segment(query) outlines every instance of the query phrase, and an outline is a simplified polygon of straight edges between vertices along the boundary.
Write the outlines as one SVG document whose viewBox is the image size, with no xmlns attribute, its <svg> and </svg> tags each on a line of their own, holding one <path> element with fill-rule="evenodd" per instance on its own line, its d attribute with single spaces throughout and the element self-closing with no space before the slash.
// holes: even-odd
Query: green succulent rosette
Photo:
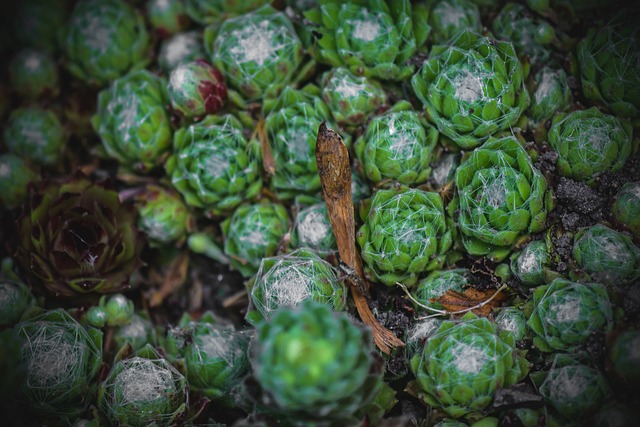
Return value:
<svg viewBox="0 0 640 427">
<path fill-rule="evenodd" d="M 505 331 L 499 332 L 494 324 L 485 318 L 477 317 L 469 311 L 460 322 L 444 321 L 436 333 L 428 339 L 422 352 L 411 359 L 411 368 L 416 378 L 420 396 L 427 404 L 443 410 L 447 414 L 455 418 L 465 417 L 472 420 L 481 418 L 480 412 L 492 402 L 494 392 L 499 388 L 506 387 L 516 383 L 526 376 L 529 367 L 527 362 L 516 349 L 513 335 Z"/>
<path fill-rule="evenodd" d="M 450 40 L 459 32 L 463 30 L 468 29 L 478 32 L 482 32 L 482 26 L 479 7 L 473 1 L 467 0 L 436 0 L 432 5 L 429 16 L 429 23 L 432 29 L 431 37 L 434 44 L 445 44 Z"/>
<path fill-rule="evenodd" d="M 572 255 L 578 267 L 589 275 L 590 280 L 603 284 L 614 285 L 621 285 L 632 282 L 640 278 L 640 249 L 632 242 L 631 238 L 604 225 L 597 225 L 587 228 L 582 228 L 575 234 Z"/>
<path fill-rule="evenodd" d="M 624 23 L 614 20 L 603 27 L 591 29 L 585 38 L 578 44 L 576 52 L 579 66 L 583 92 L 586 97 L 594 101 L 602 103 L 618 117 L 637 118 L 640 113 L 640 76 L 637 65 L 640 60 L 640 41 L 637 35 L 637 23 L 631 22 Z"/>
<path fill-rule="evenodd" d="M 265 122 L 265 130 L 275 164 L 275 172 L 271 179 L 271 185 L 278 198 L 283 200 L 290 199 L 302 193 L 311 195 L 318 192 L 321 188 L 315 156 L 316 139 L 319 126 L 324 121 L 330 119 L 331 115 L 328 107 L 322 99 L 320 89 L 314 85 L 308 85 L 299 91 L 288 86 L 277 99 L 265 101 L 263 105 L 263 113 L 266 117 Z M 345 134 L 345 144 L 349 145 L 350 139 Z M 326 126 L 335 128 L 329 121 Z"/>
<path fill-rule="evenodd" d="M 26 368 L 26 377 L 18 390 L 18 401 L 28 406 L 29 410 L 44 416 L 56 416 L 60 419 L 72 419 L 83 411 L 89 405 L 93 387 L 93 382 L 102 364 L 102 345 L 103 335 L 101 331 L 90 327 L 84 328 L 63 309 L 58 309 L 43 313 L 17 324 L 15 328 L 21 341 L 20 352 L 22 362 Z"/>
<path fill-rule="evenodd" d="M 299 248 L 288 254 L 262 259 L 257 274 L 248 288 L 250 305 L 247 315 L 247 320 L 254 325 L 258 324 L 265 319 L 270 319 L 276 311 L 282 307 L 296 307 L 306 300 L 310 299 L 328 306 L 334 311 L 342 311 L 346 309 L 346 300 L 347 290 L 338 278 L 337 274 L 330 264 L 323 260 L 313 251 L 307 248 Z"/>
<path fill-rule="evenodd" d="M 533 310 L 527 322 L 530 329 L 534 334 L 533 342 L 536 347 L 545 352 L 552 352 L 557 351 L 568 352 L 577 351 L 585 345 L 592 334 L 599 332 L 608 332 L 612 325 L 612 307 L 605 286 L 594 283 L 587 283 L 583 284 L 559 278 L 554 280 L 551 284 L 538 286 L 533 292 Z"/>
<path fill-rule="evenodd" d="M 305 11 L 304 16 L 315 25 L 307 28 L 314 33 L 318 32 L 320 36 L 312 34 L 308 35 L 310 52 L 317 61 L 334 67 L 345 67 L 355 74 L 387 80 L 407 80 L 413 73 L 416 67 L 408 61 L 421 50 L 430 32 L 428 21 L 429 13 L 427 5 L 412 3 L 408 0 L 354 0 L 343 2 L 335 0 L 319 0 L 319 6 Z"/>
<path fill-rule="evenodd" d="M 9 78 L 12 88 L 18 95 L 27 100 L 34 100 L 40 98 L 55 98 L 60 92 L 57 66 L 52 56 L 45 51 L 27 48 L 20 51 L 14 56 L 9 64 Z"/>
<path fill-rule="evenodd" d="M 303 60 L 303 48 L 290 20 L 285 14 L 265 5 L 257 10 L 225 21 L 220 25 L 212 25 L 205 29 L 205 48 L 211 55 L 212 63 L 223 75 L 227 83 L 236 93 L 230 93 L 230 98 L 235 103 L 245 107 L 247 102 L 260 100 L 266 95 L 275 96 L 292 81 Z"/>
<path fill-rule="evenodd" d="M 64 27 L 67 19 L 69 0 L 30 0 L 24 2 L 16 3 L 16 7 L 13 16 L 9 15 L 11 20 L 8 24 L 12 26 L 13 32 L 19 44 L 26 47 L 31 47 L 43 50 L 52 54 L 56 53 L 60 47 L 61 43 L 59 35 L 59 29 Z"/>
<path fill-rule="evenodd" d="M 634 149 L 632 137 L 633 130 L 630 124 L 614 116 L 603 113 L 595 107 L 584 110 L 580 110 L 569 113 L 558 113 L 553 117 L 548 136 L 549 145 L 558 153 L 557 167 L 560 175 L 591 184 L 598 173 L 613 172 L 620 170 Z"/>
<path fill-rule="evenodd" d="M 165 359 L 160 356 L 150 345 L 139 350 L 133 357 L 125 358 L 116 361 L 105 379 L 100 385 L 98 391 L 98 407 L 102 415 L 113 425 L 125 425 L 135 427 L 139 427 L 151 425 L 164 426 L 174 425 L 186 415 L 189 402 L 189 388 L 186 378 Z"/>
<path fill-rule="evenodd" d="M 418 185 L 426 182 L 431 173 L 431 164 L 433 152 L 439 137 L 437 129 L 432 126 L 418 113 L 411 110 L 411 105 L 405 101 L 401 101 L 392 107 L 390 111 L 380 116 L 375 117 L 369 122 L 365 132 L 354 144 L 356 155 L 362 164 L 365 176 L 373 183 L 378 183 L 384 180 L 395 180 L 404 185 Z"/>
<path fill-rule="evenodd" d="M 244 14 L 271 2 L 267 0 L 185 0 L 186 12 L 190 18 L 202 25 L 207 25 L 222 22 L 238 15 Z"/>
<path fill-rule="evenodd" d="M 56 166 L 60 161 L 67 142 L 67 136 L 62 124 L 54 112 L 36 107 L 24 107 L 12 111 L 4 131 L 4 141 L 9 151 L 25 160 L 30 160 L 35 163 L 48 166 Z"/>
<path fill-rule="evenodd" d="M 416 283 L 421 273 L 441 268 L 445 261 L 445 256 L 453 241 L 452 232 L 446 220 L 443 208 L 443 201 L 437 193 L 399 187 L 395 189 L 378 191 L 373 197 L 369 209 L 362 209 L 361 218 L 364 223 L 355 236 L 361 250 L 361 255 L 365 265 L 365 271 L 378 281 L 388 286 L 393 286 L 398 282 L 410 286 Z"/>
<path fill-rule="evenodd" d="M 3 278 L 0 277 L 0 330 L 7 326 L 11 326 L 17 323 L 25 312 L 34 304 L 35 300 L 30 290 L 24 283 Z"/>
<path fill-rule="evenodd" d="M 97 111 L 91 120 L 93 127 L 100 137 L 107 154 L 125 166 L 143 172 L 148 171 L 157 165 L 164 158 L 171 145 L 172 131 L 170 116 L 167 110 L 168 98 L 164 80 L 145 70 L 140 70 L 117 79 L 107 88 L 101 91 L 98 96 Z"/>
<path fill-rule="evenodd" d="M 640 181 L 626 183 L 618 190 L 611 208 L 611 213 L 616 223 L 621 225 L 633 233 L 636 237 L 640 237 L 640 215 L 637 214 L 640 212 Z"/>
<path fill-rule="evenodd" d="M 608 348 L 607 353 L 607 357 L 613 372 L 627 383 L 636 385 L 640 383 L 640 355 L 637 350 L 640 348 L 640 330 L 636 329 L 628 329 L 617 335 Z"/>
<path fill-rule="evenodd" d="M 28 193 L 28 187 L 30 183 L 37 183 L 40 179 L 34 170 L 29 167 L 20 157 L 14 154 L 6 153 L 0 155 L 0 206 L 9 209 L 13 209 L 18 207 L 27 199 Z"/>
<path fill-rule="evenodd" d="M 262 186 L 261 169 L 261 155 L 259 141 L 254 138 L 248 139 L 245 127 L 234 115 L 208 115 L 202 121 L 176 131 L 174 137 L 174 153 L 167 161 L 165 167 L 174 187 L 182 194 L 187 205 L 202 209 L 209 215 L 217 216 L 230 212 L 244 201 L 251 200 L 257 196 Z"/>
<path fill-rule="evenodd" d="M 426 277 L 418 282 L 415 288 L 412 292 L 412 296 L 421 304 L 437 309 L 445 308 L 435 300 L 443 296 L 447 291 L 451 290 L 457 292 L 463 292 L 465 288 L 469 285 L 472 279 L 471 272 L 467 269 L 459 268 L 461 269 L 441 270 L 433 271 Z M 425 308 L 417 307 L 417 311 L 425 311 Z"/>
<path fill-rule="evenodd" d="M 541 240 L 537 240 L 526 245 L 522 250 L 511 255 L 510 260 L 510 265 L 511 271 L 520 283 L 524 284 L 528 288 L 532 288 L 541 285 L 545 283 L 545 273 L 551 260 L 551 255 L 548 247 L 545 241 Z"/>
<path fill-rule="evenodd" d="M 151 322 L 146 315 L 140 312 L 134 312 L 129 323 L 125 325 L 115 328 L 112 337 L 115 344 L 115 348 L 121 349 L 127 345 L 131 346 L 132 349 L 136 351 L 141 349 L 148 344 L 155 345 L 156 341 L 156 332 Z"/>
<path fill-rule="evenodd" d="M 223 108 L 227 98 L 227 90 L 223 77 L 220 72 L 203 59 L 197 60 L 180 64 L 171 71 L 167 88 L 172 110 L 179 115 L 188 119 L 198 120 L 207 114 L 215 114 Z"/>
<path fill-rule="evenodd" d="M 498 330 L 503 331 L 501 330 L 507 331 L 513 334 L 516 341 L 521 341 L 525 336 L 527 332 L 527 320 L 523 311 L 517 307 L 506 307 L 501 309 L 496 316 L 495 320 Z"/>
<path fill-rule="evenodd" d="M 150 59 L 148 53 L 150 46 L 149 39 L 142 14 L 130 5 L 121 0 L 89 0 L 76 3 L 67 24 L 63 44 L 67 67 L 73 76 L 88 83 L 103 86 L 131 71 L 144 68 Z"/>
<path fill-rule="evenodd" d="M 350 128 L 364 124 L 367 119 L 386 104 L 387 96 L 380 83 L 364 76 L 357 76 L 344 67 L 338 67 L 324 73 L 322 77 L 322 97 L 329 108 L 334 119 L 340 126 Z"/>
<path fill-rule="evenodd" d="M 436 45 L 430 51 L 429 58 L 412 78 L 411 83 L 414 92 L 423 105 L 428 119 L 435 124 L 441 133 L 455 142 L 460 148 L 467 149 L 477 147 L 487 140 L 491 135 L 516 125 L 522 113 L 529 106 L 529 95 L 525 86 L 526 75 L 510 42 L 496 40 L 467 30 L 459 33 L 445 45 Z"/>
<path fill-rule="evenodd" d="M 149 22 L 161 38 L 165 38 L 186 29 L 189 23 L 189 19 L 186 14 L 186 6 L 183 0 L 146 0 L 146 10 Z"/>
<path fill-rule="evenodd" d="M 231 265 L 245 277 L 250 277 L 258 271 L 262 258 L 270 257 L 276 254 L 280 241 L 289 230 L 290 222 L 287 211 L 281 204 L 273 203 L 260 203 L 256 204 L 247 204 L 239 206 L 232 215 L 220 224 L 224 235 L 224 253 L 229 256 Z"/>
<path fill-rule="evenodd" d="M 171 71 L 180 65 L 200 59 L 207 58 L 202 41 L 202 34 L 198 31 L 189 31 L 175 34 L 169 38 L 163 41 L 160 47 L 158 55 L 158 63 L 160 67 L 166 75 L 170 75 Z"/>
<path fill-rule="evenodd" d="M 553 116 L 557 112 L 565 110 L 571 104 L 572 100 L 571 90 L 568 83 L 568 78 L 566 72 L 561 68 L 557 68 L 546 66 L 535 74 L 533 80 L 535 84 L 535 89 L 531 90 L 532 98 L 529 110 L 529 118 L 536 124 L 542 123 Z"/>
<path fill-rule="evenodd" d="M 291 246 L 294 248 L 306 247 L 311 249 L 320 254 L 326 254 L 337 251 L 337 245 L 329 217 L 326 204 L 322 202 L 301 209 L 297 214 L 294 223 L 291 235 Z"/>
<path fill-rule="evenodd" d="M 251 363 L 255 377 L 263 392 L 261 410 L 277 415 L 282 419 L 296 425 L 350 425 L 359 423 L 366 405 L 373 401 L 382 386 L 382 367 L 374 356 L 374 348 L 370 332 L 355 325 L 346 313 L 335 313 L 326 305 L 309 300 L 293 309 L 286 308 L 276 311 L 270 321 L 258 325 L 257 334 L 251 346 Z"/>
</svg>

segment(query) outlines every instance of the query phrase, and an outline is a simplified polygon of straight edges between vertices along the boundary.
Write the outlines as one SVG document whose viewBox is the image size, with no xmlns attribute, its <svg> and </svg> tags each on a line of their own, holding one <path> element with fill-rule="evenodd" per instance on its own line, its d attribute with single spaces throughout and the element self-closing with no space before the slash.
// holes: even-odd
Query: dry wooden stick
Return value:
<svg viewBox="0 0 640 427">
<path fill-rule="evenodd" d="M 324 197 L 333 231 L 336 238 L 338 250 L 342 261 L 355 271 L 358 279 L 348 279 L 352 295 L 358 312 L 363 322 L 371 327 L 374 340 L 379 349 L 385 353 L 389 354 L 392 348 L 403 346 L 403 342 L 376 320 L 369 307 L 367 301 L 369 286 L 364 276 L 361 261 L 355 247 L 355 233 L 354 212 L 351 189 L 351 171 L 348 151 L 341 138 L 335 131 L 327 128 L 324 122 L 319 126 L 315 154 Z"/>
</svg>

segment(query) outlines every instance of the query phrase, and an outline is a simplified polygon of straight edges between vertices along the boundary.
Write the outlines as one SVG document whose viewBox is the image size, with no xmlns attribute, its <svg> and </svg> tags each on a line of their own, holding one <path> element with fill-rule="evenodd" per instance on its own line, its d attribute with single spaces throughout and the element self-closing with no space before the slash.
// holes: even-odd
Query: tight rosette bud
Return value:
<svg viewBox="0 0 640 427">
<path fill-rule="evenodd" d="M 20 206 L 27 198 L 29 184 L 38 182 L 39 178 L 35 171 L 28 166 L 19 156 L 9 153 L 4 154 L 0 154 L 0 206 L 10 209 Z"/>
<path fill-rule="evenodd" d="M 96 183 L 81 174 L 57 182 L 49 182 L 31 194 L 30 200 L 17 222 L 19 240 L 15 257 L 33 281 L 55 295 L 62 297 L 72 297 L 87 293 L 113 293 L 128 287 L 129 276 L 141 263 L 138 257 L 144 243 L 136 229 L 131 209 L 119 203 L 118 194 L 105 183 Z"/>
<path fill-rule="evenodd" d="M 618 191 L 615 197 L 612 207 L 612 215 L 616 222 L 632 232 L 636 237 L 640 237 L 640 215 L 637 214 L 640 212 L 640 181 L 625 183 Z"/>
<path fill-rule="evenodd" d="M 516 138 L 511 136 L 498 139 L 492 139 L 473 151 L 469 157 L 457 168 L 455 181 L 457 192 L 456 200 L 450 204 L 449 209 L 459 209 L 458 221 L 463 243 L 468 253 L 472 255 L 487 255 L 497 262 L 503 260 L 510 252 L 517 240 L 544 229 L 547 215 L 553 208 L 552 194 L 542 173 L 534 167 L 531 158 Z"/>
<path fill-rule="evenodd" d="M 0 278 L 0 331 L 4 327 L 13 325 L 18 322 L 27 309 L 32 306 L 34 302 L 34 298 L 28 287 L 23 283 L 2 278 Z"/>
<path fill-rule="evenodd" d="M 56 64 L 52 56 L 45 51 L 41 51 L 33 49 L 24 49 L 17 53 L 11 61 L 9 65 L 9 77 L 12 89 L 19 95 L 28 100 L 35 100 L 41 98 L 53 98 L 57 96 L 60 91 L 58 79 L 58 72 Z"/>
<path fill-rule="evenodd" d="M 29 159 L 35 163 L 50 166 L 55 166 L 60 162 L 67 140 L 67 136 L 62 124 L 54 112 L 36 107 L 14 109 L 4 130 L 4 141 L 9 151 L 25 159 Z"/>
<path fill-rule="evenodd" d="M 176 131 L 174 138 L 174 153 L 168 160 L 165 166 L 173 185 L 183 196 L 187 205 L 203 209 L 210 216 L 228 213 L 244 201 L 251 200 L 257 196 L 262 186 L 260 145 L 256 138 L 248 139 L 246 130 L 240 121 L 233 115 L 210 115 L 202 121 Z"/>
<path fill-rule="evenodd" d="M 536 124 L 543 122 L 551 117 L 557 112 L 562 111 L 571 105 L 572 99 L 571 90 L 568 83 L 568 78 L 566 72 L 561 68 L 553 68 L 546 66 L 534 75 L 535 89 L 532 90 L 532 102 L 529 110 L 530 118 Z"/>
<path fill-rule="evenodd" d="M 516 307 L 506 307 L 501 309 L 495 318 L 496 325 L 500 331 L 504 330 L 512 333 L 516 341 L 522 340 L 525 336 L 527 332 L 527 320 L 522 310 Z"/>
<path fill-rule="evenodd" d="M 118 327 L 114 330 L 113 337 L 115 344 L 115 348 L 120 349 L 129 344 L 134 350 L 139 350 L 148 344 L 152 345 L 152 346 L 156 344 L 156 332 L 148 316 L 143 313 L 138 313 L 134 312 L 129 323 L 125 325 Z"/>
<path fill-rule="evenodd" d="M 138 212 L 138 226 L 140 230 L 146 233 L 150 240 L 152 245 L 160 246 L 173 243 L 179 246 L 186 239 L 187 235 L 195 226 L 195 219 L 190 213 L 181 196 L 175 191 L 153 184 L 148 184 L 141 192 L 136 195 L 135 202 Z"/>
<path fill-rule="evenodd" d="M 432 7 L 429 16 L 429 23 L 432 28 L 432 32 L 431 36 L 434 44 L 445 44 L 459 32 L 463 30 L 468 29 L 478 32 L 482 32 L 482 25 L 478 6 L 469 0 L 437 0 Z"/>
<path fill-rule="evenodd" d="M 510 266 L 512 272 L 520 282 L 530 288 L 536 287 L 545 283 L 545 272 L 551 260 L 551 256 L 549 250 L 545 241 L 541 240 L 537 240 L 530 243 L 520 251 L 513 254 L 510 259 Z"/>
<path fill-rule="evenodd" d="M 185 3 L 181 0 L 147 0 L 146 5 L 146 9 L 149 21 L 151 25 L 159 36 L 165 38 L 171 35 L 179 32 L 185 29 L 189 25 L 189 20 L 185 12 Z"/>
<path fill-rule="evenodd" d="M 113 81 L 110 87 L 101 91 L 98 97 L 97 113 L 91 120 L 93 127 L 99 135 L 107 154 L 125 166 L 143 172 L 152 169 L 163 159 L 171 145 L 172 133 L 170 118 L 167 109 L 168 98 L 164 80 L 143 69 Z"/>
<path fill-rule="evenodd" d="M 162 42 L 158 55 L 158 63 L 165 74 L 170 75 L 171 71 L 180 65 L 200 59 L 204 59 L 206 55 L 202 41 L 202 34 L 198 31 L 190 31 L 178 33 L 167 39 Z"/>
<path fill-rule="evenodd" d="M 333 251 L 337 251 L 337 245 L 335 236 L 333 232 L 328 213 L 326 204 L 323 202 L 305 208 L 299 211 L 296 216 L 291 236 L 291 246 L 294 248 L 306 247 L 311 249 L 322 255 Z"/>
<path fill-rule="evenodd" d="M 167 88 L 172 109 L 180 116 L 190 119 L 198 119 L 208 114 L 214 114 L 223 108 L 227 98 L 227 89 L 221 73 L 204 60 L 199 59 L 194 61 L 181 64 L 171 71 Z"/>
<path fill-rule="evenodd" d="M 416 283 L 421 273 L 440 268 L 444 263 L 446 253 L 452 245 L 452 234 L 446 222 L 442 200 L 438 194 L 415 189 L 400 188 L 396 190 L 381 190 L 374 195 L 368 212 L 362 211 L 361 216 L 364 223 L 355 237 L 361 248 L 361 255 L 365 263 L 365 270 L 376 280 L 388 286 L 394 286 L 398 281 L 410 286 Z"/>
<path fill-rule="evenodd" d="M 491 135 L 514 126 L 529 103 L 529 96 L 525 86 L 526 75 L 510 42 L 499 41 L 468 31 L 457 34 L 447 45 L 437 45 L 432 48 L 428 59 L 411 80 L 413 90 L 422 103 L 429 120 L 436 125 L 441 133 L 455 142 L 460 148 L 467 149 L 477 147 L 487 140 Z"/>
<path fill-rule="evenodd" d="M 419 302 L 424 305 L 438 309 L 445 308 L 439 303 L 436 300 L 450 290 L 457 292 L 463 292 L 465 288 L 471 283 L 471 272 L 467 269 L 454 269 L 450 270 L 439 270 L 431 272 L 427 277 L 419 281 L 411 295 Z M 425 309 L 419 306 L 415 308 L 419 311 L 425 311 Z"/>
<path fill-rule="evenodd" d="M 267 0 L 186 0 L 186 12 L 192 19 L 200 24 L 205 25 L 222 22 L 232 17 L 249 12 L 271 2 Z"/>
</svg>

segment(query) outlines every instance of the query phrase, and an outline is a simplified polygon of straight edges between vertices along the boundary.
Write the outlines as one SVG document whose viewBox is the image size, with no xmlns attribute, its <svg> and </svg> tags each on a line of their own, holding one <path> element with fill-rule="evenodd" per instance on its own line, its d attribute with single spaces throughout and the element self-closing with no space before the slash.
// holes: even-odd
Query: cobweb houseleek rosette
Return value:
<svg viewBox="0 0 640 427">
<path fill-rule="evenodd" d="M 190 18 L 202 25 L 207 25 L 215 23 L 222 22 L 238 15 L 244 14 L 271 2 L 267 0 L 185 0 L 186 12 Z"/>
<path fill-rule="evenodd" d="M 167 161 L 165 167 L 174 187 L 180 192 L 189 206 L 203 209 L 207 215 L 216 216 L 230 212 L 241 203 L 252 199 L 258 195 L 262 186 L 261 169 L 261 154 L 258 139 L 249 139 L 245 127 L 234 115 L 207 115 L 202 121 L 177 130 L 174 135 L 174 151 Z"/>
<path fill-rule="evenodd" d="M 472 255 L 486 255 L 496 262 L 503 260 L 510 252 L 516 242 L 532 233 L 544 230 L 547 215 L 553 208 L 552 192 L 541 172 L 533 166 L 532 160 L 516 138 L 509 136 L 498 139 L 491 139 L 471 153 L 457 169 L 455 181 L 457 191 L 454 199 L 448 208 L 452 212 L 457 209 L 459 213 L 458 223 L 463 243 L 468 253 Z"/>
<path fill-rule="evenodd" d="M 434 148 L 438 140 L 438 130 L 430 125 L 423 116 L 416 112 L 411 110 L 411 105 L 405 101 L 401 101 L 384 114 L 371 119 L 364 134 L 356 141 L 354 147 L 357 157 L 360 161 L 365 174 L 369 181 L 377 183 L 387 179 L 395 180 L 404 185 L 418 185 L 426 182 L 431 173 L 430 165 Z"/>
<path fill-rule="evenodd" d="M 537 125 L 542 123 L 553 116 L 556 112 L 564 110 L 571 105 L 572 99 L 571 90 L 568 83 L 568 78 L 564 69 L 557 67 L 545 66 L 533 76 L 532 83 L 535 85 L 531 92 L 532 101 L 528 111 L 528 115 L 533 124 Z"/>
<path fill-rule="evenodd" d="M 412 296 L 421 304 L 438 309 L 445 308 L 439 303 L 436 300 L 450 290 L 457 292 L 463 292 L 466 286 L 471 283 L 471 273 L 469 269 L 459 268 L 461 269 L 441 270 L 431 271 L 428 276 L 419 281 L 412 292 Z M 426 310 L 416 304 L 416 310 L 419 312 L 425 312 Z"/>
<path fill-rule="evenodd" d="M 19 51 L 11 60 L 9 64 L 9 79 L 12 88 L 18 95 L 26 100 L 36 100 L 41 99 L 54 98 L 58 96 L 60 91 L 59 80 L 59 75 L 56 63 L 52 55 L 42 50 L 28 48 Z"/>
<path fill-rule="evenodd" d="M 311 249 L 323 256 L 337 251 L 337 245 L 335 236 L 329 218 L 326 204 L 321 202 L 302 209 L 297 213 L 291 234 L 291 248 L 297 248 L 306 247 Z"/>
<path fill-rule="evenodd" d="M 430 11 L 429 22 L 432 28 L 432 32 L 431 37 L 434 44 L 445 44 L 460 31 L 467 29 L 478 32 L 482 32 L 482 26 L 479 8 L 473 1 L 467 0 L 436 0 L 433 5 Z"/>
<path fill-rule="evenodd" d="M 439 268 L 444 264 L 446 254 L 452 244 L 452 232 L 446 221 L 442 200 L 438 194 L 404 187 L 396 189 L 378 191 L 373 197 L 369 207 L 362 209 L 360 215 L 364 223 L 355 236 L 361 250 L 361 255 L 365 265 L 365 270 L 375 280 L 391 287 L 398 282 L 410 286 L 416 283 L 421 273 Z"/>
<path fill-rule="evenodd" d="M 169 75 L 173 69 L 182 64 L 200 59 L 206 58 L 206 54 L 203 46 L 202 35 L 200 31 L 187 31 L 178 33 L 163 41 L 160 47 L 157 60 L 160 67 L 165 75 Z"/>
<path fill-rule="evenodd" d="M 336 0 L 320 0 L 319 6 L 304 12 L 304 16 L 314 24 L 307 29 L 312 34 L 307 34 L 308 47 L 313 57 L 319 62 L 335 67 L 345 67 L 355 74 L 387 80 L 407 80 L 416 69 L 409 61 L 423 46 L 430 32 L 428 21 L 429 12 L 427 6 L 405 0 L 377 0 L 340 2 Z M 319 38 L 312 33 L 319 32 Z"/>
<path fill-rule="evenodd" d="M 640 212 L 640 181 L 626 182 L 618 191 L 614 199 L 611 212 L 614 221 L 625 228 L 632 232 L 636 237 L 640 237 L 640 215 L 637 214 Z"/>
<path fill-rule="evenodd" d="M 35 299 L 29 288 L 25 284 L 20 281 L 16 281 L 0 277 L 0 330 L 7 326 L 12 326 L 20 320 L 22 316 L 34 303 Z"/>
<path fill-rule="evenodd" d="M 166 38 L 170 36 L 186 29 L 190 23 L 185 11 L 185 3 L 181 0 L 146 0 L 145 8 L 149 23 L 156 33 L 161 38 Z"/>
<path fill-rule="evenodd" d="M 430 51 L 429 58 L 411 80 L 413 91 L 422 103 L 429 120 L 436 125 L 439 131 L 463 149 L 469 149 L 479 146 L 495 133 L 508 129 L 516 124 L 529 104 L 529 95 L 525 86 L 526 75 L 510 42 L 500 41 L 466 30 L 458 34 L 445 45 L 436 45 Z"/>
<path fill-rule="evenodd" d="M 171 145 L 173 131 L 167 107 L 169 101 L 167 93 L 165 80 L 145 70 L 130 73 L 112 82 L 110 86 L 99 93 L 96 113 L 91 120 L 92 126 L 99 136 L 108 156 L 117 160 L 125 167 L 141 172 L 148 171 L 159 164 L 164 158 Z"/>
<path fill-rule="evenodd" d="M 34 163 L 51 167 L 57 166 L 61 159 L 67 140 L 67 134 L 63 125 L 57 115 L 51 110 L 35 107 L 22 107 L 12 111 L 3 131 L 4 142 L 9 152 L 19 156 L 24 160 L 28 160 Z"/>
<path fill-rule="evenodd" d="M 40 180 L 39 176 L 20 156 L 9 153 L 0 154 L 0 206 L 6 209 L 13 209 L 18 207 L 27 199 L 29 184 L 36 183 Z"/>
<path fill-rule="evenodd" d="M 181 63 L 170 72 L 167 89 L 172 111 L 180 116 L 190 120 L 199 121 L 204 115 L 217 113 L 225 106 L 228 94 L 223 75 L 219 71 L 203 59 Z"/>
</svg>

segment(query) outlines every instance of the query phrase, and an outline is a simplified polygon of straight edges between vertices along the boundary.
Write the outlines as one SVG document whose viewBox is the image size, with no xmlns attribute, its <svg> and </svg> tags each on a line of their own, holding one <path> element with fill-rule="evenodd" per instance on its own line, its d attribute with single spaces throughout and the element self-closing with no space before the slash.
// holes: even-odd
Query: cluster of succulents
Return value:
<svg viewBox="0 0 640 427">
<path fill-rule="evenodd" d="M 635 426 L 640 424 L 640 68 L 639 8 L 617 2 L 566 0 L 286 0 L 28 0 L 3 7 L 0 24 L 0 180 L 0 411 L 9 425 L 140 426 L 208 425 L 251 426 L 423 426 Z M 327 127 L 341 137 L 334 141 L 350 157 L 323 163 Z"/>
</svg>

